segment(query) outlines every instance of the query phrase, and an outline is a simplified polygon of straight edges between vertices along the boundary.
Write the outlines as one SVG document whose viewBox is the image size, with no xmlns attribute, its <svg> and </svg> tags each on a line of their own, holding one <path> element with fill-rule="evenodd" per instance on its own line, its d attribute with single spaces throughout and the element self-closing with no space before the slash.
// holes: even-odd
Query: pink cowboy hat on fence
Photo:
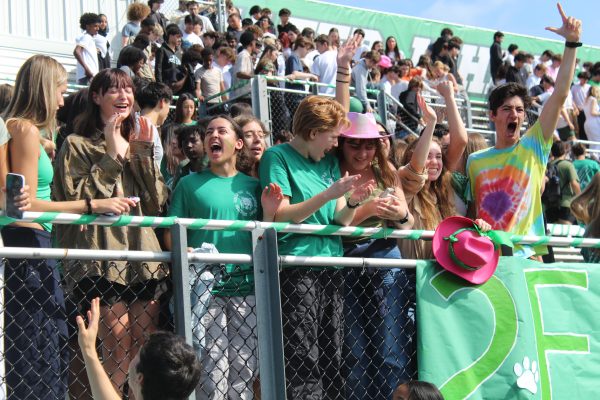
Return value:
<svg viewBox="0 0 600 400">
<path fill-rule="evenodd" d="M 495 273 L 500 254 L 500 250 L 486 233 L 482 234 L 472 219 L 457 216 L 447 218 L 441 222 L 434 233 L 432 246 L 435 258 L 442 267 L 452 273 L 474 284 L 481 284 L 487 281 Z"/>
</svg>

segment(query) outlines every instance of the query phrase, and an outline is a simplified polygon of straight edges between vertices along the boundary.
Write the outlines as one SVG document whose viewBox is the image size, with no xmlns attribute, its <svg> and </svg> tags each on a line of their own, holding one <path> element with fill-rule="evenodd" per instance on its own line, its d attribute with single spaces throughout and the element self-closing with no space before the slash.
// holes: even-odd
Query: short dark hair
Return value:
<svg viewBox="0 0 600 400">
<path fill-rule="evenodd" d="M 561 141 L 557 141 L 552 144 L 551 151 L 552 156 L 556 158 L 560 157 L 566 154 L 568 150 L 569 144 L 565 142 Z"/>
<path fill-rule="evenodd" d="M 255 5 L 251 7 L 249 11 L 249 15 L 253 15 L 261 12 L 261 7 L 259 5 Z"/>
<path fill-rule="evenodd" d="M 93 24 L 98 23 L 98 25 L 101 21 L 101 19 L 99 15 L 94 13 L 84 13 L 80 18 L 79 23 L 80 21 L 80 27 L 82 30 L 86 30 L 86 27 Z"/>
<path fill-rule="evenodd" d="M 279 10 L 278 16 L 290 16 L 292 14 L 290 10 L 286 8 L 283 8 Z"/>
<path fill-rule="evenodd" d="M 547 57 L 551 58 L 554 54 L 552 51 L 547 49 L 548 50 L 544 50 L 542 54 L 543 55 L 547 56 Z"/>
<path fill-rule="evenodd" d="M 580 79 L 584 79 L 589 80 L 591 76 L 589 72 L 587 71 L 582 71 L 578 73 L 577 78 Z"/>
<path fill-rule="evenodd" d="M 249 104 L 242 102 L 237 102 L 235 103 L 234 103 L 230 106 L 229 111 L 230 115 L 234 118 L 238 117 L 238 116 L 247 114 L 252 115 L 252 108 Z"/>
<path fill-rule="evenodd" d="M 255 39 L 255 37 L 253 33 L 249 31 L 244 31 L 240 37 L 239 41 L 241 45 L 245 48 L 249 46 Z"/>
<path fill-rule="evenodd" d="M 242 28 L 245 28 L 253 25 L 252 19 L 250 18 L 243 18 L 241 22 Z"/>
<path fill-rule="evenodd" d="M 183 149 L 183 142 L 191 136 L 197 134 L 203 141 L 206 133 L 205 124 L 195 124 L 197 125 L 181 126 L 175 130 L 175 134 L 177 138 L 178 146 Z"/>
<path fill-rule="evenodd" d="M 201 56 L 203 60 L 204 59 L 211 55 L 215 56 L 214 55 L 214 51 L 213 49 L 209 47 L 205 47 L 201 52 Z"/>
<path fill-rule="evenodd" d="M 578 143 L 573 144 L 571 148 L 571 150 L 574 156 L 578 157 L 583 155 L 585 154 L 587 149 L 586 148 L 582 143 L 576 142 Z"/>
<path fill-rule="evenodd" d="M 525 62 L 527 57 L 525 53 L 519 52 L 514 57 L 514 61 L 517 62 Z"/>
<path fill-rule="evenodd" d="M 141 21 L 141 26 L 142 28 L 147 27 L 153 27 L 156 25 L 156 21 L 152 18 L 148 17 Z"/>
<path fill-rule="evenodd" d="M 165 37 L 168 38 L 169 36 L 178 35 L 182 35 L 182 31 L 181 30 L 177 24 L 170 24 L 166 27 L 165 32 Z"/>
<path fill-rule="evenodd" d="M 141 390 L 143 398 L 147 400 L 170 399 L 186 399 L 194 390 L 200 380 L 201 368 L 200 363 L 193 348 L 186 343 L 184 339 L 170 332 L 155 332 L 149 336 L 139 352 L 139 362 L 136 368 L 136 372 L 141 373 L 144 377 Z"/>
<path fill-rule="evenodd" d="M 495 88 L 491 93 L 489 99 L 489 108 L 491 112 L 495 115 L 499 107 L 503 104 L 506 99 L 517 96 L 521 98 L 526 109 L 530 107 L 531 101 L 529 94 L 528 96 L 527 88 L 520 84 L 513 82 L 509 82 L 501 85 Z"/>
<path fill-rule="evenodd" d="M 540 84 L 545 83 L 547 83 L 553 86 L 554 86 L 555 82 L 553 78 L 549 75 L 545 74 L 541 77 Z"/>
<path fill-rule="evenodd" d="M 447 42 L 447 46 L 449 50 L 454 48 L 461 49 L 462 39 L 461 39 L 458 37 L 453 37 Z"/>
<path fill-rule="evenodd" d="M 441 30 L 440 36 L 444 36 L 448 35 L 453 36 L 454 34 L 452 30 L 450 28 L 446 27 Z"/>
<path fill-rule="evenodd" d="M 494 36 L 494 40 L 501 37 L 504 37 L 504 33 L 500 31 L 496 31 L 498 32 L 495 32 Z"/>
<path fill-rule="evenodd" d="M 142 33 L 138 33 L 140 34 L 136 35 L 134 40 L 131 45 L 132 46 L 142 50 L 146 49 L 150 44 L 150 42 L 149 35 Z"/>
<path fill-rule="evenodd" d="M 405 383 L 408 389 L 409 393 L 409 399 L 416 399 L 439 400 L 444 400 L 443 396 L 440 392 L 436 386 L 428 382 L 422 381 L 410 381 Z"/>
<path fill-rule="evenodd" d="M 311 41 L 307 38 L 301 35 L 300 37 L 299 35 L 293 45 L 293 49 L 295 50 L 299 47 L 306 48 L 310 48 L 311 44 Z"/>
<path fill-rule="evenodd" d="M 200 17 L 196 15 L 189 14 L 185 16 L 184 20 L 184 24 L 201 25 L 203 25 L 202 21 Z"/>
<path fill-rule="evenodd" d="M 120 68 L 122 66 L 127 66 L 129 67 L 135 64 L 141 60 L 147 60 L 147 57 L 144 51 L 134 46 L 125 46 L 120 52 L 117 62 L 117 66 Z"/>
<path fill-rule="evenodd" d="M 508 47 L 508 52 L 511 53 L 515 50 L 516 50 L 518 49 L 518 45 L 514 44 L 510 44 Z"/>
<path fill-rule="evenodd" d="M 362 36 L 363 38 L 365 37 L 365 33 L 363 29 L 359 28 L 354 31 L 354 35 L 358 34 Z"/>
<path fill-rule="evenodd" d="M 147 82 L 139 85 L 136 89 L 135 99 L 141 109 L 148 108 L 153 108 L 157 106 L 161 99 L 170 102 L 172 101 L 173 93 L 169 86 L 163 83 L 157 82 Z"/>
</svg>

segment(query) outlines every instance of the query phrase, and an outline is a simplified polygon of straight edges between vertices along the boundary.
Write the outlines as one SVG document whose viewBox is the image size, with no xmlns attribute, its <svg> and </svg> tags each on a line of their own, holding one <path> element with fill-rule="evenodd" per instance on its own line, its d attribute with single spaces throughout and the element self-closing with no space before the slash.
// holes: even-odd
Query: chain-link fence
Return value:
<svg viewBox="0 0 600 400">
<path fill-rule="evenodd" d="M 391 399 L 393 390 L 400 384 L 411 379 L 416 379 L 415 293 L 414 276 L 401 269 L 348 268 L 344 269 L 316 268 L 284 268 L 280 275 L 287 399 L 317 398 L 336 399 Z"/>
</svg>

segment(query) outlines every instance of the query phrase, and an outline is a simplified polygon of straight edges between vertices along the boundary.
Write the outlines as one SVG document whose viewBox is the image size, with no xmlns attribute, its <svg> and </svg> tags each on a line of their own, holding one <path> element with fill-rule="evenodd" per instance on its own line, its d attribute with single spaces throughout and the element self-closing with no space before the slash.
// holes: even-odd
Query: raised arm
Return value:
<svg viewBox="0 0 600 400">
<path fill-rule="evenodd" d="M 444 161 L 447 168 L 451 171 L 455 171 L 461 160 L 468 141 L 468 135 L 461 117 L 455 100 L 453 84 L 449 81 L 443 81 L 435 88 L 445 100 L 447 117 L 449 129 L 450 140 Z"/>
<path fill-rule="evenodd" d="M 539 119 L 542 131 L 545 139 L 549 141 L 552 137 L 558 121 L 560 111 L 567 97 L 575 67 L 577 50 L 573 47 L 569 47 L 568 43 L 575 43 L 579 42 L 581 34 L 581 21 L 573 17 L 567 17 L 560 3 L 557 3 L 558 10 L 562 19 L 562 24 L 561 28 L 549 27 L 545 29 L 557 34 L 565 39 L 567 43 L 564 50 L 562 61 L 555 84 L 554 90 L 551 96 L 545 103 Z"/>
<path fill-rule="evenodd" d="M 349 88 L 351 77 L 351 62 L 357 48 L 357 35 L 354 35 L 354 37 L 350 38 L 338 49 L 337 58 L 336 92 L 335 98 L 342 106 L 346 112 L 349 112 L 350 104 L 350 92 Z"/>
<path fill-rule="evenodd" d="M 415 148 L 410 161 L 410 166 L 415 172 L 420 173 L 424 170 L 430 148 L 433 133 L 437 119 L 435 111 L 424 101 L 423 97 L 419 93 L 417 100 L 420 108 L 423 113 L 423 119 L 426 125 L 426 126 L 421 135 Z"/>
<path fill-rule="evenodd" d="M 96 348 L 96 341 L 99 325 L 100 314 L 99 297 L 91 300 L 91 309 L 87 312 L 88 324 L 87 328 L 82 316 L 77 316 L 76 321 L 78 328 L 78 341 L 83 356 L 93 398 L 99 400 L 120 400 L 121 398 L 116 391 L 111 382 L 99 359 Z"/>
</svg>

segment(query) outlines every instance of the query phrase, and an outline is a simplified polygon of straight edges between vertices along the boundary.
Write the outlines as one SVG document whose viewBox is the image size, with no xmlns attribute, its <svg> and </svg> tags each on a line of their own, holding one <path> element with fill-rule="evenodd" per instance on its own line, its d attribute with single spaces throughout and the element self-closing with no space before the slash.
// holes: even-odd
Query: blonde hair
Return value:
<svg viewBox="0 0 600 400">
<path fill-rule="evenodd" d="M 590 86 L 587 97 L 591 97 L 600 98 L 600 87 L 594 86 Z"/>
<path fill-rule="evenodd" d="M 440 61 L 435 61 L 433 65 L 433 68 L 438 68 L 444 71 L 445 72 L 449 72 L 450 70 L 449 66 Z"/>
<path fill-rule="evenodd" d="M 34 125 L 49 139 L 56 128 L 56 112 L 59 106 L 57 99 L 57 88 L 67 83 L 67 73 L 64 67 L 57 61 L 49 56 L 41 55 L 36 55 L 31 57 L 21 66 L 16 77 L 14 94 L 4 114 L 4 119 L 27 119 Z"/>
<path fill-rule="evenodd" d="M 293 134 L 307 140 L 312 132 L 319 133 L 333 130 L 339 128 L 346 128 L 350 123 L 342 106 L 336 100 L 321 96 L 308 96 L 302 100 L 295 113 L 293 119 Z"/>
<path fill-rule="evenodd" d="M 466 165 L 469 155 L 476 152 L 484 149 L 490 147 L 490 146 L 484 136 L 479 133 L 475 132 L 470 132 L 472 133 L 468 133 L 468 140 L 467 145 L 463 153 L 462 158 L 461 165 L 464 171 L 466 169 Z"/>
</svg>

